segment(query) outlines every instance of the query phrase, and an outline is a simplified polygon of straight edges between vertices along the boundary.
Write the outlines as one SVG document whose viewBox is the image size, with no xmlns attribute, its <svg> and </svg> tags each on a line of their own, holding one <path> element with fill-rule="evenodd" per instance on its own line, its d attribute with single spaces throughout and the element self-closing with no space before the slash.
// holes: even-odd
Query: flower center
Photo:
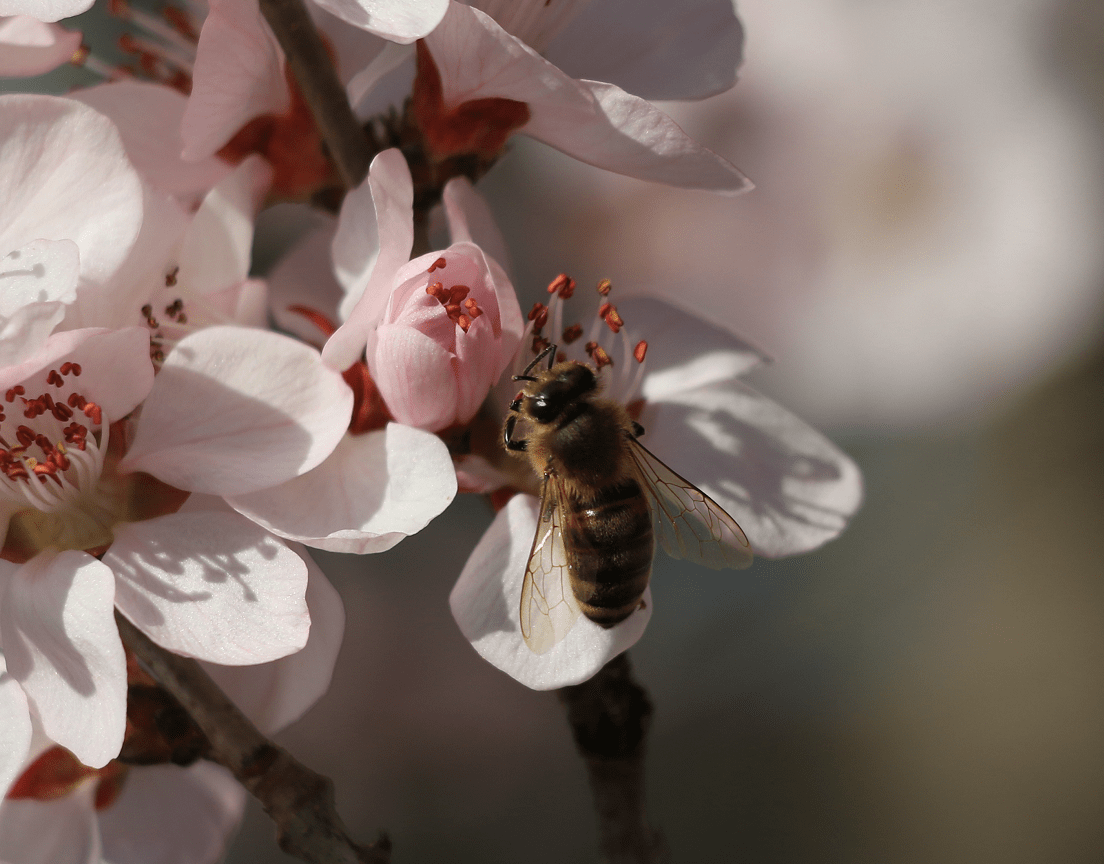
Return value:
<svg viewBox="0 0 1104 864">
<path fill-rule="evenodd" d="M 119 494 L 109 485 L 100 482 L 110 437 L 109 424 L 100 406 L 84 397 L 73 385 L 82 372 L 79 364 L 67 362 L 47 371 L 41 390 L 36 395 L 21 384 L 8 389 L 0 406 L 0 500 L 17 511 L 11 522 L 2 557 L 24 557 L 45 548 L 92 549 L 111 543 L 111 528 L 119 507 Z"/>
<path fill-rule="evenodd" d="M 439 301 L 445 309 L 448 317 L 466 333 L 474 320 L 484 314 L 474 297 L 468 297 L 471 287 L 461 284 L 454 284 L 448 287 L 434 275 L 435 271 L 444 269 L 448 263 L 444 257 L 440 257 L 426 270 L 431 276 L 425 292 Z"/>
</svg>

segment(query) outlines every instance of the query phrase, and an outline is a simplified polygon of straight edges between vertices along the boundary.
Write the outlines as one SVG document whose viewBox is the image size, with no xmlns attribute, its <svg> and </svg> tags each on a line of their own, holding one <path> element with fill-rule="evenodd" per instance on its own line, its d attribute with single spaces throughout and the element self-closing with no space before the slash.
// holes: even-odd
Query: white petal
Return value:
<svg viewBox="0 0 1104 864">
<path fill-rule="evenodd" d="M 321 7 L 350 24 L 392 41 L 407 44 L 423 37 L 437 26 L 448 8 L 449 0 L 316 0 Z"/>
<path fill-rule="evenodd" d="M 123 261 L 141 228 L 143 197 L 141 181 L 127 158 L 118 132 L 109 119 L 76 101 L 46 96 L 0 95 L 0 162 L 4 167 L 0 191 L 0 250 L 4 253 L 38 239 L 70 239 L 79 247 L 82 278 L 97 283 L 106 280 Z"/>
<path fill-rule="evenodd" d="M 0 367 L 21 364 L 44 346 L 45 340 L 66 315 L 66 307 L 76 299 L 76 290 L 79 277 L 79 250 L 72 240 L 37 240 L 9 253 L 0 260 L 0 279 L 4 280 L 0 297 Z"/>
<path fill-rule="evenodd" d="M 482 657 L 526 686 L 539 690 L 553 689 L 587 680 L 612 658 L 630 647 L 640 638 L 653 612 L 650 588 L 644 594 L 645 607 L 611 629 L 603 628 L 582 616 L 563 640 L 544 655 L 534 654 L 524 642 L 520 629 L 519 614 L 523 576 L 537 527 L 538 501 L 531 496 L 518 494 L 499 513 L 470 556 L 449 598 L 453 616 L 464 635 Z"/>
<path fill-rule="evenodd" d="M 187 231 L 180 251 L 178 281 L 194 294 L 206 294 L 221 290 L 245 280 L 249 273 L 255 215 L 271 183 L 272 169 L 260 156 L 252 155 L 246 159 L 206 195 Z"/>
<path fill-rule="evenodd" d="M 197 46 L 192 91 L 184 114 L 181 134 L 184 142 L 183 159 L 198 160 L 212 155 L 228 142 L 249 120 L 264 114 L 285 112 L 290 104 L 290 95 L 283 73 L 283 55 L 255 0 L 214 0 L 204 21 Z"/>
<path fill-rule="evenodd" d="M 499 230 L 486 200 L 472 185 L 466 177 L 457 177 L 448 181 L 443 190 L 442 197 L 452 243 L 467 241 L 479 246 L 485 254 L 500 264 L 504 269 L 509 270 L 509 255 L 504 238 Z"/>
<path fill-rule="evenodd" d="M 101 864 L 99 832 L 93 802 L 94 784 L 88 783 L 62 798 L 51 801 L 23 800 L 4 800 L 0 809 L 0 859 L 7 864 Z"/>
<path fill-rule="evenodd" d="M 418 532 L 450 504 L 458 487 L 446 445 L 434 434 L 393 422 L 383 429 L 356 436 L 346 435 L 329 458 L 312 471 L 277 488 L 227 499 L 236 510 L 281 536 L 315 547 L 338 552 L 364 553 L 385 551 L 407 536 Z"/>
<path fill-rule="evenodd" d="M 21 684 L 48 736 L 90 767 L 100 768 L 117 755 L 123 740 L 126 704 L 126 673 L 123 649 L 113 617 L 114 579 L 109 568 L 84 552 L 41 553 L 23 566 L 10 581 L 0 609 L 0 626 L 9 673 Z"/>
<path fill-rule="evenodd" d="M 92 0 L 0 0 L 0 16 L 19 15 L 29 15 L 41 21 L 52 22 L 79 14 L 92 7 Z"/>
<path fill-rule="evenodd" d="M 862 502 L 862 480 L 858 467 L 827 438 L 781 406 L 738 381 L 718 382 L 691 390 L 667 393 L 662 401 L 647 403 L 641 421 L 647 432 L 642 442 L 670 467 L 706 492 L 742 526 L 757 554 L 774 557 L 808 552 L 838 535 Z"/>
<path fill-rule="evenodd" d="M 308 571 L 302 559 L 276 538 L 243 517 L 222 512 L 177 513 L 115 528 L 115 541 L 103 560 L 117 578 L 116 604 L 120 611 L 154 641 L 175 653 L 229 665 L 244 665 L 268 662 L 301 649 L 306 642 L 311 620 L 304 600 Z"/>
<path fill-rule="evenodd" d="M 383 315 L 396 271 L 408 262 L 413 242 L 413 186 L 408 166 L 399 149 L 390 149 L 379 154 L 373 159 L 368 176 L 360 187 L 346 195 L 333 244 L 334 272 L 347 293 L 339 308 L 339 315 L 346 322 L 329 340 L 323 350 L 323 358 L 336 369 L 343 370 L 361 358 L 369 334 Z"/>
<path fill-rule="evenodd" d="M 117 125 L 129 158 L 143 176 L 160 189 L 191 203 L 201 197 L 231 171 L 231 165 L 214 155 L 195 161 L 185 161 L 181 156 L 183 145 L 181 128 L 188 97 L 170 86 L 135 80 L 122 80 L 74 91 L 73 97 L 106 115 Z"/>
<path fill-rule="evenodd" d="M 343 605 L 339 595 L 304 548 L 295 544 L 291 547 L 305 562 L 310 576 L 305 596 L 311 619 L 310 635 L 305 647 L 299 652 L 272 662 L 255 666 L 226 666 L 203 664 L 206 670 L 225 692 L 264 734 L 273 734 L 301 717 L 328 689 L 344 632 L 345 618 Z"/>
<path fill-rule="evenodd" d="M 618 302 L 617 306 L 632 339 L 644 339 L 648 344 L 645 364 L 646 372 L 643 384 L 643 395 L 650 400 L 661 400 L 669 393 L 683 392 L 709 383 L 739 377 L 767 360 L 764 354 L 738 337 L 680 310 L 664 301 L 646 297 L 634 297 Z"/>
<path fill-rule="evenodd" d="M 225 769 L 208 762 L 200 762 L 185 769 L 174 765 L 137 766 L 128 775 L 119 798 L 108 808 L 98 814 L 105 862 L 116 864 L 201 864 L 220 860 L 241 818 L 247 793 Z"/>
<path fill-rule="evenodd" d="M 37 18 L 26 15 L 15 15 L 0 21 L 0 76 L 15 77 L 41 75 L 69 61 L 80 47 L 81 33 L 67 30 L 55 24 L 45 23 Z"/>
<path fill-rule="evenodd" d="M 604 0 L 590 3 L 549 44 L 544 56 L 574 78 L 609 82 L 647 100 L 702 99 L 732 88 L 742 57 L 743 31 L 730 0 Z"/>
<path fill-rule="evenodd" d="M 143 407 L 132 446 L 118 468 L 123 471 L 145 471 L 178 488 L 213 494 L 243 494 L 282 483 L 315 467 L 332 452 L 347 428 L 352 408 L 352 393 L 338 373 L 322 363 L 317 351 L 281 334 L 236 327 L 210 327 L 188 336 L 169 354 Z"/>
<path fill-rule="evenodd" d="M 21 687 L 7 671 L 4 657 L 0 654 L 0 800 L 22 771 L 28 756 L 31 742 L 32 728 L 27 699 Z"/>
</svg>

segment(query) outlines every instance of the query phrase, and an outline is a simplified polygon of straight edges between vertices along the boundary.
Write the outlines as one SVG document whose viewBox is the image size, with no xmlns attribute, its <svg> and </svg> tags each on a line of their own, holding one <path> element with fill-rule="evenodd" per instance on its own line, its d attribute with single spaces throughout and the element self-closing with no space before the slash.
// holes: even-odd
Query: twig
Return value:
<svg viewBox="0 0 1104 864">
<path fill-rule="evenodd" d="M 211 746 L 209 757 L 231 771 L 243 786 L 257 798 L 277 826 L 278 843 L 284 851 L 313 864 L 390 864 L 390 844 L 385 835 L 373 846 L 360 846 L 350 839 L 335 809 L 332 781 L 308 769 L 281 748 L 266 739 L 216 685 L 196 661 L 176 655 L 158 647 L 117 611 L 115 617 L 123 641 L 160 685 L 179 702 L 209 739 Z"/>
<path fill-rule="evenodd" d="M 623 653 L 609 662 L 592 678 L 583 684 L 562 688 L 558 694 L 564 704 L 577 746 L 585 760 L 598 816 L 601 849 L 608 864 L 665 864 L 671 860 L 669 850 L 661 832 L 650 825 L 645 812 L 644 775 L 645 740 L 653 710 L 645 690 L 632 679 L 628 655 Z"/>
<path fill-rule="evenodd" d="M 347 188 L 356 188 L 367 175 L 372 153 L 366 133 L 354 115 L 328 52 L 306 9 L 302 0 L 260 0 L 260 8 L 283 50 L 296 81 L 311 111 L 318 129 Z"/>
</svg>

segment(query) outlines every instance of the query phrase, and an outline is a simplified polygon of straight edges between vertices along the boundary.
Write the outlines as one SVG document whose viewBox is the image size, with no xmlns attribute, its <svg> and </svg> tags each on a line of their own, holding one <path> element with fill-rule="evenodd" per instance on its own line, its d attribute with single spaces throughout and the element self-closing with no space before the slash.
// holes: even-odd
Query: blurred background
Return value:
<svg viewBox="0 0 1104 864">
<path fill-rule="evenodd" d="M 842 537 L 813 554 L 732 574 L 656 561 L 653 622 L 630 656 L 657 709 L 649 745 L 649 806 L 679 862 L 1100 862 L 1104 857 L 1104 258 L 1104 4 L 1085 0 L 740 0 L 748 45 L 740 82 L 732 92 L 700 104 L 666 106 L 688 132 L 740 166 L 759 188 L 732 200 L 605 175 L 522 138 L 482 184 L 505 233 L 524 309 L 561 270 L 587 285 L 609 276 L 620 294 L 658 293 L 733 329 L 775 358 L 751 382 L 832 436 L 864 469 L 867 502 Z M 354 836 L 370 840 L 384 826 L 395 840 L 395 864 L 597 862 L 596 829 L 585 774 L 555 694 L 531 692 L 480 660 L 448 614 L 447 593 L 493 514 L 484 500 L 466 495 L 422 533 L 384 554 L 359 558 L 317 555 L 344 598 L 349 623 L 331 693 L 278 741 L 336 783 L 339 807 Z M 252 804 L 228 862 L 281 862 L 267 817 Z"/>
<path fill-rule="evenodd" d="M 867 502 L 843 537 L 811 555 L 728 574 L 656 562 L 654 619 L 631 659 L 657 705 L 649 753 L 649 803 L 679 862 L 1098 862 L 1104 858 L 1104 359 L 1101 343 L 1104 7 L 1094 1 L 746 0 L 738 5 L 749 37 L 741 80 L 732 92 L 700 104 L 668 106 L 686 130 L 741 166 L 759 188 L 736 200 L 658 187 L 598 172 L 522 138 L 482 184 L 506 234 L 524 308 L 560 270 L 588 285 L 609 276 L 620 293 L 663 293 L 700 314 L 721 319 L 775 358 L 752 382 L 830 434 L 863 467 Z M 359 837 L 385 826 L 395 840 L 395 862 L 596 862 L 596 832 L 586 778 L 555 695 L 528 691 L 479 659 L 449 618 L 446 595 L 492 514 L 483 501 L 465 497 L 421 534 L 383 555 L 322 560 L 346 601 L 350 625 L 331 694 L 280 741 L 337 782 L 340 808 Z M 229 861 L 277 861 L 266 816 L 252 808 Z"/>
</svg>

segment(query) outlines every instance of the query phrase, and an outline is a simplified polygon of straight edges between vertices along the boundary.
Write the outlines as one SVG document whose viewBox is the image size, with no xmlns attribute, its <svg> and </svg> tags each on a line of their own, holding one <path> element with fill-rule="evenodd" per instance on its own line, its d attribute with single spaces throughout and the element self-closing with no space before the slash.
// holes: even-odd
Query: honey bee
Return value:
<svg viewBox="0 0 1104 864">
<path fill-rule="evenodd" d="M 527 382 L 511 404 L 502 437 L 508 451 L 524 452 L 542 482 L 538 525 L 525 573 L 520 606 L 521 632 L 530 650 L 543 655 L 564 638 L 581 613 L 603 627 L 611 627 L 629 617 L 640 605 L 649 580 L 656 538 L 668 555 L 717 568 L 747 568 L 753 560 L 746 534 L 714 500 L 666 466 L 637 440 L 645 432 L 616 401 L 599 397 L 599 378 L 589 366 L 572 360 L 553 364 L 556 346 L 548 346 L 515 380 Z M 547 356 L 549 367 L 533 376 L 533 369 Z"/>
</svg>

